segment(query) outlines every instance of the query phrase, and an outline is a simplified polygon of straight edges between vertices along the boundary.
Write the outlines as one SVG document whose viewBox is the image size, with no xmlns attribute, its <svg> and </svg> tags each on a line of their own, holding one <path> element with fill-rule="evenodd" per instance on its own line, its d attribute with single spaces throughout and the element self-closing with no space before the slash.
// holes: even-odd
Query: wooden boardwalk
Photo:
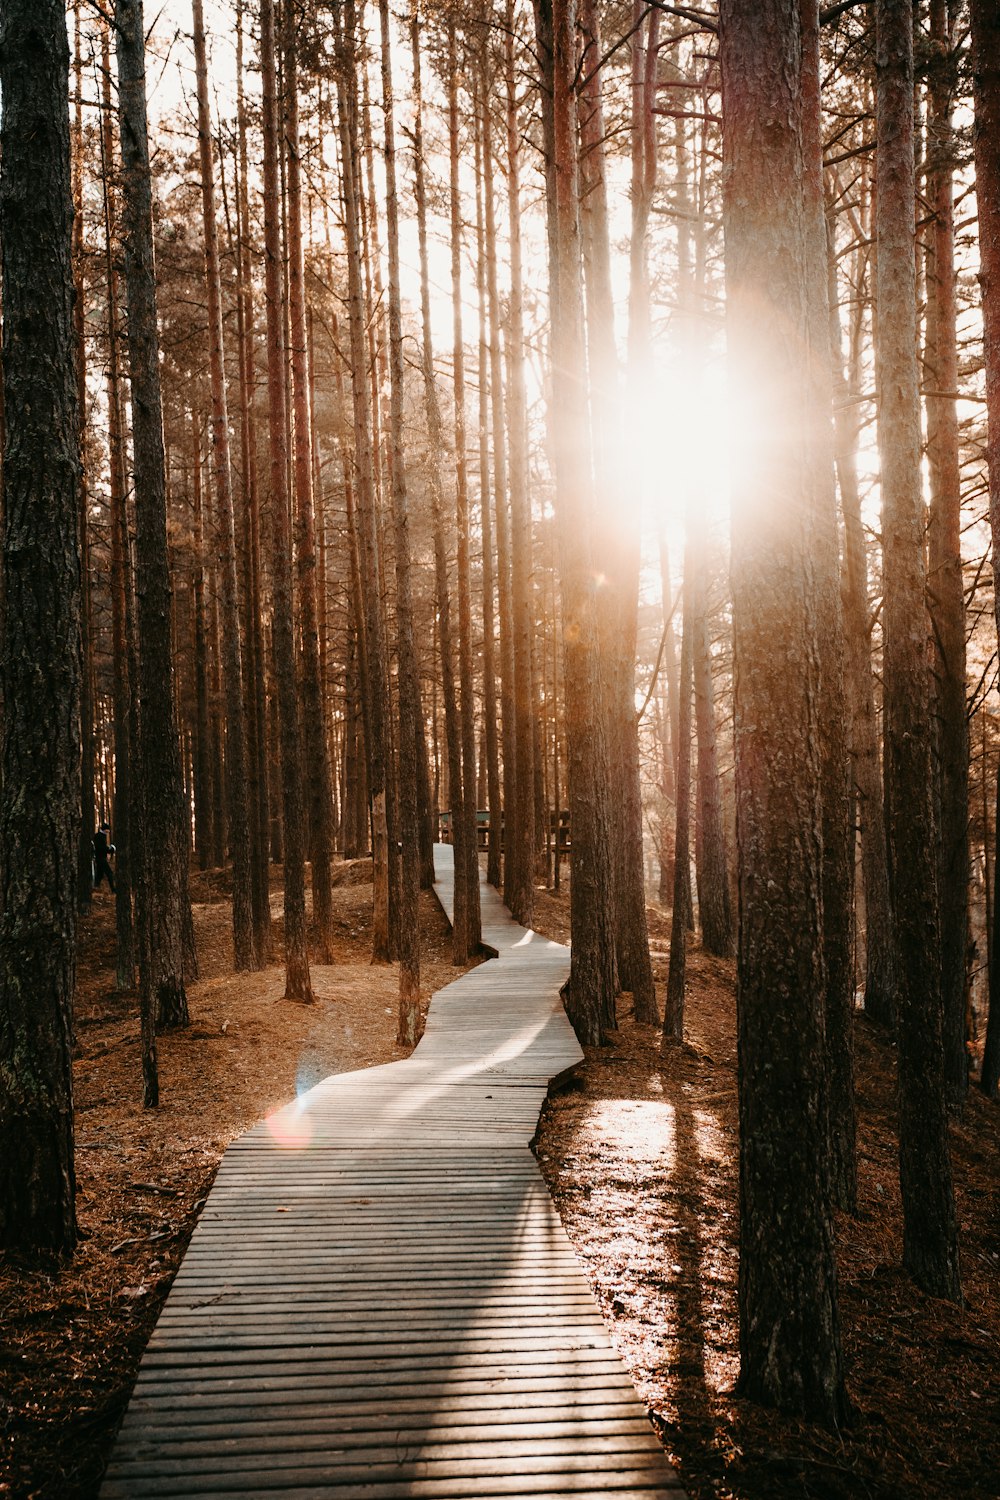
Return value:
<svg viewBox="0 0 1000 1500">
<path fill-rule="evenodd" d="M 476 1500 L 480 1497 L 684 1497 L 611 1342 L 529 1148 L 550 1080 L 582 1058 L 557 993 L 568 971 L 568 949 L 516 926 L 492 889 L 483 885 L 483 936 L 498 955 L 435 994 L 423 1040 L 408 1060 L 330 1078 L 229 1146 L 144 1358 L 101 1493 L 102 1500 L 207 1496 L 356 1500 Z M 451 912 L 451 848 L 436 846 L 440 899 Z"/>
</svg>

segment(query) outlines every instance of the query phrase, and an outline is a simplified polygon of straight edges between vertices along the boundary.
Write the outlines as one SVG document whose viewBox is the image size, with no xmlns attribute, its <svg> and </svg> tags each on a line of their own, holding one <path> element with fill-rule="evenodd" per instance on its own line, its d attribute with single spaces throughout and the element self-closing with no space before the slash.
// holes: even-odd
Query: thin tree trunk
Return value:
<svg viewBox="0 0 1000 1500">
<path fill-rule="evenodd" d="M 123 182 L 123 216 L 137 530 L 136 563 L 139 722 L 138 769 L 141 785 L 144 858 L 136 895 L 141 895 L 140 988 L 143 1004 L 151 1006 L 159 1026 L 185 1026 L 189 1020 L 184 981 L 184 930 L 187 901 L 187 838 L 181 836 L 184 798 L 173 686 L 174 680 L 170 630 L 171 594 L 167 549 L 165 473 L 152 228 L 152 202 L 146 110 L 143 10 L 141 0 L 116 0 L 115 12 Z"/>
<path fill-rule="evenodd" d="M 488 82 L 485 52 L 480 54 L 474 100 L 474 118 L 476 137 L 476 277 L 479 320 L 479 478 L 482 548 L 483 669 L 484 745 L 480 760 L 480 778 L 485 771 L 486 799 L 489 815 L 487 881 L 499 890 L 501 884 L 500 829 L 500 772 L 495 653 L 494 543 L 490 498 L 489 430 L 491 383 L 489 367 L 489 332 L 486 293 L 485 195 L 490 191 L 487 179 L 483 123 Z M 505 468 L 504 430 L 494 426 L 494 441 L 501 465 Z"/>
<path fill-rule="evenodd" d="M 453 342 L 457 552 L 457 588 L 458 596 L 460 715 L 462 746 L 462 789 L 457 816 L 462 818 L 464 837 L 461 845 L 462 863 L 456 866 L 456 883 L 463 878 L 466 885 L 466 943 L 470 954 L 477 952 L 481 936 L 477 824 L 475 708 L 472 635 L 470 535 L 465 400 L 465 360 L 463 326 L 461 265 L 462 251 L 462 207 L 459 183 L 458 84 L 457 43 L 453 16 L 448 21 L 448 94 Z"/>
<path fill-rule="evenodd" d="M 509 440 L 511 607 L 513 628 L 514 802 L 505 804 L 505 845 L 504 900 L 517 921 L 530 928 L 533 916 L 532 859 L 536 841 L 534 825 L 534 743 L 531 664 L 533 627 L 531 595 L 532 549 L 533 543 L 528 484 L 528 445 L 524 361 L 524 326 L 520 185 L 521 141 L 517 107 L 517 77 L 514 53 L 515 18 L 514 0 L 507 0 L 505 54 L 507 105 L 507 187 L 510 247 L 510 290 L 507 355 L 507 405 Z"/>
<path fill-rule="evenodd" d="M 809 247 L 811 337 L 813 346 L 827 354 L 809 365 L 815 425 L 813 432 L 812 499 L 814 514 L 814 581 L 822 627 L 818 641 L 822 824 L 823 913 L 825 982 L 825 1037 L 828 1097 L 827 1147 L 830 1181 L 835 1200 L 846 1212 L 857 1210 L 856 1117 L 854 1078 L 854 868 L 853 805 L 848 744 L 844 638 L 834 457 L 827 265 L 827 235 L 824 198 L 821 87 L 818 13 L 811 0 L 802 0 L 802 78 L 805 157 L 804 210 Z"/>
<path fill-rule="evenodd" d="M 969 936 L 969 741 L 966 708 L 966 629 L 961 547 L 961 479 L 956 391 L 958 384 L 957 316 L 954 246 L 952 93 L 955 86 L 952 31 L 956 0 L 930 0 L 930 28 L 933 51 L 930 73 L 927 131 L 928 180 L 927 195 L 934 218 L 928 232 L 926 381 L 927 449 L 931 496 L 928 543 L 928 586 L 935 655 L 937 797 L 939 813 L 938 875 L 944 1027 L 945 1086 L 950 1104 L 961 1108 L 968 1092 L 967 1011 L 967 956 Z"/>
<path fill-rule="evenodd" d="M 205 554 L 202 485 L 202 462 L 200 428 L 197 414 L 192 409 L 192 481 L 194 524 L 194 572 L 192 594 L 194 637 L 193 646 L 193 666 L 195 682 L 195 710 L 193 772 L 195 827 L 195 845 L 199 866 L 203 871 L 210 866 L 212 851 L 212 814 L 208 674 L 205 597 Z"/>
<path fill-rule="evenodd" d="M 225 659 L 222 663 L 226 706 L 226 781 L 229 849 L 232 861 L 234 958 L 237 972 L 260 967 L 254 939 L 251 868 L 250 817 L 237 574 L 235 530 L 230 463 L 228 406 L 225 379 L 221 288 L 215 204 L 214 169 L 208 94 L 208 74 L 202 0 L 193 0 L 193 29 L 197 87 L 199 151 L 205 247 L 212 410 L 212 444 L 216 500 L 217 561 L 221 592 L 221 631 Z"/>
<path fill-rule="evenodd" d="M 353 0 L 344 5 L 343 29 L 338 41 L 342 65 L 338 85 L 345 227 L 348 257 L 349 314 L 357 478 L 356 507 L 364 592 L 365 630 L 368 687 L 367 691 L 369 787 L 373 841 L 374 889 L 373 936 L 373 963 L 390 961 L 389 864 L 387 817 L 388 744 L 388 673 L 379 578 L 379 554 L 375 501 L 375 482 L 372 422 L 365 334 L 366 321 L 362 287 L 362 244 L 359 218 L 361 161 L 358 137 L 356 75 L 356 18 Z"/>
<path fill-rule="evenodd" d="M 691 698 L 693 689 L 695 605 L 690 577 L 693 550 L 689 544 L 686 549 L 679 692 L 676 822 L 674 853 L 674 887 L 671 920 L 670 953 L 661 1046 L 664 1056 L 672 1046 L 683 1042 L 686 960 L 685 882 L 680 872 L 690 867 L 691 748 L 692 730 Z"/>
<path fill-rule="evenodd" d="M 939 936 L 932 752 L 933 725 L 927 639 L 915 281 L 913 121 L 913 11 L 907 0 L 879 0 L 877 11 L 877 321 L 875 346 L 883 507 L 884 601 L 884 697 L 888 843 L 892 873 L 899 967 L 898 1039 L 900 1167 L 904 1225 L 904 1262 L 919 1286 L 931 1295 L 960 1300 L 958 1252 L 944 1093 L 943 1020 Z"/>
<path fill-rule="evenodd" d="M 243 528 L 246 552 L 246 591 L 244 638 L 246 645 L 245 685 L 247 705 L 248 769 L 251 797 L 251 839 L 253 866 L 253 898 L 255 938 L 259 960 L 265 961 L 269 955 L 271 922 L 269 886 L 270 836 L 270 802 L 266 681 L 266 655 L 262 605 L 264 582 L 261 555 L 260 499 L 254 398 L 256 382 L 253 285 L 250 251 L 247 127 L 243 84 L 244 0 L 237 1 L 237 119 L 239 172 L 236 255 L 243 510 Z"/>
<path fill-rule="evenodd" d="M 313 924 L 319 959 L 324 965 L 333 962 L 333 903 L 332 899 L 333 815 L 331 776 L 320 670 L 312 448 L 301 192 L 298 83 L 294 12 L 290 6 L 286 15 L 284 60 L 286 169 L 288 197 L 289 309 L 293 403 L 294 484 L 296 529 L 296 577 L 302 669 L 303 754 L 309 818 Z"/>
<path fill-rule="evenodd" d="M 564 626 L 564 661 L 569 797 L 573 845 L 573 876 L 571 886 L 571 970 L 566 998 L 567 1011 L 581 1041 L 596 1044 L 615 1024 L 615 976 L 607 789 L 608 761 L 600 693 L 597 629 L 592 606 L 593 553 L 590 519 L 593 501 L 589 444 L 588 393 L 585 378 L 576 113 L 573 85 L 576 66 L 573 0 L 537 0 L 536 25 L 543 89 L 550 91 L 552 115 L 552 157 L 549 185 L 550 296 L 552 329 L 552 439 Z"/>
<path fill-rule="evenodd" d="M 419 12 L 415 7 L 411 25 L 414 89 L 414 170 L 421 274 L 422 352 L 423 376 L 432 469 L 428 477 L 432 503 L 439 638 L 447 752 L 448 784 L 455 863 L 458 870 L 465 855 L 461 844 L 465 828 L 455 817 L 457 802 L 461 795 L 461 737 L 456 690 L 447 557 L 439 481 L 434 456 L 443 452 L 443 432 L 435 378 L 430 306 L 422 120 Z M 466 882 L 455 879 L 453 923 L 453 957 L 455 964 L 464 964 L 469 956 Z"/>
<path fill-rule="evenodd" d="M 400 971 L 397 1039 L 402 1046 L 416 1044 L 419 1022 L 420 954 L 419 905 L 420 867 L 417 772 L 420 705 L 418 670 L 414 640 L 408 503 L 403 426 L 404 379 L 402 322 L 399 277 L 399 243 L 394 111 L 389 0 L 380 0 L 382 96 L 385 127 L 386 211 L 388 239 L 391 481 L 395 548 L 399 713 L 399 801 L 402 850 L 399 917 Z"/>
<path fill-rule="evenodd" d="M 113 832 L 115 850 L 117 988 L 131 992 L 137 981 L 132 887 L 135 850 L 131 834 L 133 818 L 132 793 L 135 748 L 132 735 L 134 681 L 131 674 L 130 639 L 134 633 L 132 613 L 132 587 L 119 346 L 119 284 L 114 245 L 116 215 L 112 191 L 114 148 L 110 54 L 110 26 L 102 25 L 102 81 L 101 158 L 107 292 L 108 346 L 107 368 L 111 558 L 112 652 L 112 686 L 115 766 Z M 144 1029 L 143 1073 L 156 1078 L 155 1032 L 152 1026 Z"/>
<path fill-rule="evenodd" d="M 836 407 L 835 454 L 844 530 L 844 616 L 852 738 L 851 753 L 860 820 L 861 859 L 865 907 L 865 1014 L 883 1026 L 893 1026 L 896 1005 L 897 972 L 888 865 L 885 816 L 872 665 L 869 619 L 867 560 L 856 465 L 857 413 L 848 396 L 856 393 L 844 377 L 842 361 L 842 338 L 832 242 L 830 246 L 830 313 Z"/>
<path fill-rule="evenodd" d="M 279 126 L 275 63 L 275 25 L 273 0 L 261 0 L 260 41 L 263 100 L 265 260 L 265 296 L 267 325 L 270 474 L 272 625 L 280 734 L 284 868 L 285 998 L 311 1003 L 313 999 L 309 967 L 305 902 L 305 833 L 292 596 L 292 574 L 286 441 L 287 428 L 279 200 Z"/>
<path fill-rule="evenodd" d="M 85 448 L 87 425 L 87 359 L 86 355 L 84 275 L 85 261 L 83 198 L 84 143 L 83 128 L 83 62 L 81 46 L 81 0 L 74 0 L 74 54 L 73 63 L 75 112 L 72 135 L 74 334 L 78 395 L 80 465 L 79 469 L 81 594 L 81 794 L 82 815 L 79 842 L 78 879 L 78 909 L 81 914 L 90 911 L 93 885 L 93 852 L 95 796 L 93 677 L 93 637 L 90 596 L 89 490 Z"/>
<path fill-rule="evenodd" d="M 980 258 L 980 280 L 983 315 L 987 422 L 987 452 L 995 607 L 998 635 L 1000 631 L 1000 14 L 993 0 L 971 0 L 972 64 L 975 123 L 974 139 Z M 989 1098 L 996 1098 L 1000 1089 L 1000 946 L 995 933 L 989 960 L 989 1018 L 979 1087 Z M 994 921 L 1000 908 L 1000 859 L 994 859 Z M 1000 830 L 1000 780 L 998 776 L 996 829 Z"/>
</svg>

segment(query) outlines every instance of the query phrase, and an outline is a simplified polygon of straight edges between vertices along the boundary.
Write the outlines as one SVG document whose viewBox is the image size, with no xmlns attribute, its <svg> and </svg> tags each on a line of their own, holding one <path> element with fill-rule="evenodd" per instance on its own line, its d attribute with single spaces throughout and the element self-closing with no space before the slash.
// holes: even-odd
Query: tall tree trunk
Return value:
<svg viewBox="0 0 1000 1500">
<path fill-rule="evenodd" d="M 205 591 L 205 568 L 204 513 L 202 487 L 202 461 L 200 427 L 197 414 L 192 410 L 192 500 L 194 516 L 194 572 L 192 594 L 193 618 L 193 665 L 195 684 L 195 704 L 193 785 L 195 821 L 195 847 L 199 866 L 203 871 L 210 866 L 212 854 L 212 785 Z"/>
<path fill-rule="evenodd" d="M 266 683 L 266 657 L 262 602 L 264 584 L 261 555 L 259 478 L 254 400 L 256 373 L 254 350 L 254 309 L 250 246 L 247 127 L 243 82 L 244 0 L 237 1 L 237 122 L 239 169 L 236 261 L 243 516 L 242 521 L 246 559 L 246 587 L 244 638 L 246 646 L 245 688 L 247 705 L 248 769 L 251 799 L 251 835 L 255 940 L 259 959 L 265 962 L 269 954 L 271 921 L 269 889 L 270 816 Z"/>
<path fill-rule="evenodd" d="M 737 997 L 741 1144 L 740 1391 L 749 1398 L 810 1420 L 838 1425 L 847 1414 L 839 1325 L 826 1150 L 825 1058 L 818 637 L 823 625 L 813 584 L 816 470 L 830 455 L 813 439 L 818 414 L 809 371 L 813 247 L 807 216 L 810 124 L 804 117 L 801 0 L 723 0 L 720 10 L 728 342 L 733 384 L 753 406 L 733 492 L 731 564 L 734 638 L 736 786 L 740 918 Z"/>
<path fill-rule="evenodd" d="M 486 287 L 485 195 L 490 191 L 487 179 L 483 122 L 489 83 L 485 50 L 477 60 L 477 75 L 474 93 L 474 117 L 476 153 L 476 278 L 479 325 L 479 482 L 482 546 L 483 676 L 483 746 L 480 758 L 480 779 L 485 772 L 485 801 L 489 814 L 487 881 L 499 890 L 501 885 L 500 792 L 500 772 L 496 677 L 496 653 L 493 522 L 490 503 L 489 416 L 492 391 L 489 364 L 489 329 Z M 495 452 L 505 472 L 505 432 L 494 425 Z M 499 404 L 494 397 L 494 410 L 502 406 L 502 391 Z"/>
<path fill-rule="evenodd" d="M 433 456 L 443 451 L 443 432 L 435 378 L 430 306 L 422 120 L 419 12 L 415 7 L 411 25 L 414 89 L 414 167 L 421 277 L 422 353 L 423 377 L 432 468 L 429 478 L 432 502 L 439 639 L 447 753 L 448 782 L 453 840 L 464 837 L 464 827 L 456 827 L 455 798 L 461 794 L 461 738 L 455 679 L 450 596 L 445 535 L 439 480 Z M 453 957 L 456 964 L 464 964 L 468 957 L 466 883 L 455 880 L 453 916 Z M 455 862 L 459 865 L 460 845 L 455 844 Z"/>
<path fill-rule="evenodd" d="M 93 639 L 90 600 L 89 490 L 85 446 L 87 427 L 87 372 L 84 279 L 85 262 L 83 196 L 84 141 L 83 124 L 83 68 L 80 0 L 74 0 L 74 52 L 73 63 L 75 110 L 72 138 L 74 329 L 78 399 L 80 462 L 79 466 L 82 670 L 81 675 L 81 820 L 78 868 L 78 909 L 81 914 L 90 910 L 93 884 L 93 850 L 95 798 L 93 676 Z"/>
<path fill-rule="evenodd" d="M 415 1045 L 419 1021 L 420 947 L 419 914 L 420 859 L 418 811 L 417 766 L 420 707 L 418 667 L 414 640 L 408 500 L 403 429 L 404 376 L 402 324 L 399 276 L 399 242 L 394 110 L 389 0 L 379 0 L 381 36 L 382 92 L 385 129 L 385 155 L 389 290 L 390 426 L 393 524 L 395 546 L 399 713 L 399 801 L 402 850 L 399 917 L 400 975 L 397 1039 L 402 1045 Z"/>
<path fill-rule="evenodd" d="M 691 701 L 693 684 L 694 648 L 694 600 L 690 577 L 692 549 L 689 543 L 686 549 L 679 690 L 675 835 L 674 854 L 674 884 L 671 919 L 670 950 L 661 1050 L 666 1055 L 671 1044 L 683 1043 L 684 1006 L 686 979 L 685 881 L 681 872 L 690 868 L 691 747 Z"/>
<path fill-rule="evenodd" d="M 152 202 L 146 109 L 143 12 L 141 0 L 116 0 L 115 12 L 122 161 L 123 215 L 137 533 L 136 552 L 139 723 L 138 770 L 141 786 L 144 859 L 136 893 L 141 899 L 140 936 L 140 1002 L 153 1008 L 158 1026 L 185 1026 L 189 1020 L 184 981 L 184 930 L 187 902 L 187 841 L 182 829 L 184 795 L 175 705 L 170 625 L 171 591 L 167 552 L 166 491 L 152 225 Z"/>
<path fill-rule="evenodd" d="M 638 729 L 635 707 L 635 677 L 641 529 L 641 497 L 629 494 L 619 476 L 622 428 L 619 364 L 615 345 L 600 65 L 602 46 L 595 0 L 583 0 L 581 11 L 583 53 L 580 104 L 584 242 L 587 273 L 588 333 L 598 495 L 596 536 L 608 584 L 601 594 L 601 643 L 609 757 L 617 772 L 609 784 L 615 919 L 614 926 L 619 984 L 631 993 L 637 1021 L 653 1024 L 659 1022 L 650 957 L 645 904 Z"/>
<path fill-rule="evenodd" d="M 608 811 L 608 759 L 598 666 L 599 650 L 592 601 L 593 556 L 590 518 L 593 501 L 583 326 L 575 85 L 574 0 L 537 0 L 536 19 L 543 89 L 550 91 L 552 114 L 552 156 L 548 197 L 552 342 L 552 438 L 564 625 L 564 660 L 569 799 L 573 845 L 573 876 L 571 886 L 571 970 L 566 998 L 567 1012 L 581 1041 L 598 1044 L 615 1023 L 615 977 Z"/>
<path fill-rule="evenodd" d="M 811 340 L 823 356 L 809 364 L 814 425 L 813 433 L 812 502 L 814 513 L 814 583 L 822 626 L 818 641 L 822 822 L 823 917 L 825 982 L 825 1037 L 828 1089 L 827 1153 L 831 1188 L 838 1205 L 851 1213 L 856 1210 L 857 1187 L 854 1067 L 854 855 L 853 814 L 844 669 L 844 639 L 834 455 L 827 264 L 827 233 L 824 202 L 819 17 L 812 0 L 802 0 L 802 77 L 805 162 L 803 210 L 809 246 Z"/>
<path fill-rule="evenodd" d="M 692 660 L 697 736 L 698 789 L 697 793 L 698 843 L 701 852 L 698 897 L 699 917 L 705 951 L 726 958 L 735 955 L 735 929 L 730 889 L 729 866 L 717 752 L 714 689 L 710 647 L 706 555 L 706 538 L 696 533 L 689 551 L 693 572 L 691 586 L 694 596 L 691 613 Z M 690 516 L 689 525 L 698 528 L 698 518 Z"/>
<path fill-rule="evenodd" d="M 193 25 L 198 107 L 198 127 L 205 247 L 212 410 L 212 444 L 217 512 L 218 572 L 220 581 L 226 715 L 226 780 L 229 848 L 232 861 L 234 958 L 237 971 L 259 967 L 253 919 L 248 778 L 234 516 L 230 463 L 228 406 L 225 379 L 221 288 L 215 204 L 214 167 L 208 93 L 208 74 L 202 0 L 193 0 Z"/>
<path fill-rule="evenodd" d="M 110 54 L 110 26 L 102 25 L 102 75 L 101 162 L 107 290 L 108 350 L 107 372 L 111 554 L 112 672 L 115 777 L 114 785 L 113 835 L 116 845 L 115 870 L 117 985 L 122 992 L 134 989 L 136 980 L 135 930 L 133 912 L 133 877 L 135 850 L 130 831 L 133 820 L 132 793 L 135 748 L 132 735 L 134 685 L 131 668 L 131 649 L 134 645 L 134 625 L 119 344 L 119 282 L 114 243 L 116 216 L 112 191 L 114 148 Z M 155 1032 L 151 1026 L 144 1036 L 144 1072 L 156 1075 Z"/>
<path fill-rule="evenodd" d="M 2 219 L 3 351 L 6 415 L 4 464 L 3 573 L 5 624 L 0 671 L 3 700 L 0 864 L 3 897 L 0 930 L 0 1248 L 30 1257 L 70 1253 L 76 1241 L 71 1022 L 74 982 L 80 793 L 80 654 L 79 407 L 74 359 L 71 171 L 68 102 L 69 53 L 64 5 L 59 0 L 7 0 L 0 25 L 0 87 L 3 99 L 0 215 Z"/>
<path fill-rule="evenodd" d="M 865 909 L 865 1012 L 882 1026 L 893 1026 L 896 1004 L 897 966 L 889 879 L 885 815 L 872 665 L 867 560 L 856 463 L 857 409 L 849 399 L 858 393 L 844 377 L 841 327 L 833 240 L 829 244 L 829 294 L 834 394 L 836 398 L 835 457 L 844 529 L 845 561 L 843 591 L 847 682 L 851 720 L 851 754 L 860 822 L 861 860 Z"/>
<path fill-rule="evenodd" d="M 927 193 L 933 219 L 928 231 L 927 282 L 927 325 L 925 365 L 928 460 L 931 490 L 928 585 L 935 655 L 937 797 L 939 810 L 938 879 L 941 933 L 945 1084 L 949 1101 L 960 1108 L 968 1091 L 967 1014 L 967 955 L 969 936 L 969 740 L 966 710 L 966 629 L 961 547 L 961 483 L 957 405 L 958 365 L 954 247 L 952 94 L 956 83 L 952 33 L 956 0 L 930 0 L 931 56 L 927 129 L 928 180 Z"/>
<path fill-rule="evenodd" d="M 983 314 L 987 420 L 987 449 L 994 590 L 997 629 L 1000 636 L 1000 12 L 993 0 L 971 0 L 972 66 L 975 113 L 974 145 L 979 229 L 980 279 Z M 1000 1085 L 1000 945 L 995 934 L 989 957 L 989 1014 L 980 1087 L 987 1096 L 996 1099 Z M 994 870 L 1000 895 L 1000 859 L 995 859 Z M 1000 907 L 994 900 L 994 924 Z M 1000 811 L 995 826 L 1000 831 Z M 1000 808 L 1000 784 L 998 780 L 998 804 Z"/>
<path fill-rule="evenodd" d="M 513 696 L 515 746 L 513 803 L 505 806 L 505 845 L 504 900 L 517 921 L 530 928 L 533 915 L 532 859 L 536 841 L 534 825 L 534 743 L 532 685 L 533 614 L 531 597 L 532 529 L 528 485 L 528 445 L 524 361 L 524 325 L 520 186 L 521 148 L 514 49 L 515 23 L 514 0 L 507 0 L 505 54 L 507 105 L 507 185 L 510 245 L 510 292 L 507 349 L 510 507 L 511 605 L 514 637 Z"/>
<path fill-rule="evenodd" d="M 379 577 L 379 559 L 372 424 L 365 331 L 366 320 L 362 286 L 362 245 L 359 207 L 361 194 L 356 77 L 356 15 L 353 0 L 346 0 L 338 45 L 341 61 L 338 89 L 345 228 L 348 264 L 349 315 L 357 479 L 356 502 L 364 596 L 367 673 L 367 735 L 374 874 L 373 962 L 388 962 L 390 957 L 387 786 L 389 772 L 388 695 L 388 672 Z"/>
<path fill-rule="evenodd" d="M 477 952 L 481 937 L 477 825 L 475 707 L 472 633 L 470 535 L 466 434 L 464 349 L 461 266 L 462 252 L 462 207 L 459 183 L 458 82 L 457 43 L 454 16 L 448 21 L 448 117 L 449 145 L 455 444 L 460 713 L 462 745 L 462 790 L 455 818 L 462 817 L 464 837 L 459 848 L 463 857 L 461 866 L 456 865 L 456 882 L 463 878 L 466 884 L 467 922 L 466 944 L 470 953 Z"/>
<path fill-rule="evenodd" d="M 941 981 L 933 793 L 931 680 L 928 659 L 923 519 L 915 280 L 913 118 L 913 7 L 905 0 L 878 0 L 876 40 L 878 152 L 876 186 L 877 285 L 876 376 L 878 386 L 884 568 L 884 699 L 888 845 L 891 864 L 900 979 L 898 1025 L 900 1169 L 904 1223 L 904 1262 L 919 1285 L 933 1296 L 960 1298 L 957 1239 L 944 1094 Z"/>
<path fill-rule="evenodd" d="M 305 835 L 293 611 L 288 479 L 286 460 L 287 424 L 282 289 L 279 181 L 279 127 L 275 57 L 275 25 L 273 0 L 261 0 L 260 23 L 264 158 L 265 301 L 267 325 L 270 474 L 272 626 L 279 720 L 283 821 L 285 966 L 285 998 L 311 1003 L 313 998 L 309 968 L 305 900 Z"/>
<path fill-rule="evenodd" d="M 302 665 L 302 708 L 305 779 L 309 818 L 313 924 L 320 963 L 333 962 L 333 901 L 332 897 L 333 807 L 331 775 L 320 669 L 312 440 L 302 218 L 297 55 L 295 36 L 297 17 L 289 4 L 285 17 L 284 81 L 286 110 L 288 271 L 292 378 L 297 597 Z"/>
</svg>

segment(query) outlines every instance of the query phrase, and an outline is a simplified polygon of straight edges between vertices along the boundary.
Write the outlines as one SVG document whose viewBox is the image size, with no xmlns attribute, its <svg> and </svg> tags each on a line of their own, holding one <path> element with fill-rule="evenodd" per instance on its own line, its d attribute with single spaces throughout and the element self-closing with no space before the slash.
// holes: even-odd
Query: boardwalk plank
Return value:
<svg viewBox="0 0 1000 1500">
<path fill-rule="evenodd" d="M 683 1496 L 623 1368 L 529 1149 L 551 1079 L 570 1073 L 583 1058 L 558 996 L 568 970 L 568 950 L 515 925 L 491 888 L 483 886 L 483 943 L 498 955 L 435 994 L 422 1041 L 410 1060 L 329 1078 L 230 1146 L 145 1355 L 101 1493 L 103 1500 L 240 1495 L 270 1500 L 486 1500 L 506 1496 L 545 1500 Z M 439 897 L 451 910 L 451 850 L 436 849 Z"/>
</svg>

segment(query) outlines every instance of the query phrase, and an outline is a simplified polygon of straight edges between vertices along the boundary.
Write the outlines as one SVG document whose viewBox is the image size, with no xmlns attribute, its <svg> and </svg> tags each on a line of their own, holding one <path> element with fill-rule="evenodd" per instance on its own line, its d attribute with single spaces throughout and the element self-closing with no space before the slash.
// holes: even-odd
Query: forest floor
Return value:
<svg viewBox="0 0 1000 1500">
<path fill-rule="evenodd" d="M 736 1290 L 738 1220 L 734 965 L 704 955 L 695 943 L 689 948 L 686 1043 L 661 1060 L 656 1029 L 635 1025 L 622 996 L 619 1030 L 607 1048 L 591 1050 L 576 1082 L 546 1105 L 536 1150 L 568 1232 L 585 1264 L 616 1343 L 693 1500 L 838 1500 L 842 1497 L 995 1497 L 1000 1486 L 1000 1111 L 974 1093 L 952 1136 L 967 1303 L 961 1310 L 920 1295 L 899 1269 L 901 1228 L 895 1146 L 892 1047 L 860 1016 L 857 1029 L 860 1213 L 838 1224 L 841 1313 L 855 1424 L 837 1435 L 777 1417 L 732 1396 L 738 1365 Z M 143 1111 L 135 999 L 115 993 L 113 903 L 102 890 L 81 929 L 75 1071 L 81 1245 L 64 1270 L 27 1274 L 0 1262 L 0 1495 L 6 1500 L 93 1500 L 143 1351 L 227 1144 L 250 1125 L 323 1076 L 404 1056 L 395 1042 L 397 970 L 369 965 L 371 866 L 344 867 L 335 895 L 337 963 L 314 971 L 315 1007 L 282 1001 L 282 969 L 233 976 L 228 894 L 215 876 L 196 876 L 193 889 L 201 979 L 190 987 L 192 1027 L 159 1037 L 162 1100 L 157 1111 Z M 446 923 L 432 896 L 422 897 L 425 995 L 454 978 Z M 537 894 L 536 926 L 547 935 L 568 938 L 568 891 Z M 658 988 L 666 978 L 667 913 L 649 908 Z M 271 896 L 280 944 L 280 882 Z"/>
</svg>

